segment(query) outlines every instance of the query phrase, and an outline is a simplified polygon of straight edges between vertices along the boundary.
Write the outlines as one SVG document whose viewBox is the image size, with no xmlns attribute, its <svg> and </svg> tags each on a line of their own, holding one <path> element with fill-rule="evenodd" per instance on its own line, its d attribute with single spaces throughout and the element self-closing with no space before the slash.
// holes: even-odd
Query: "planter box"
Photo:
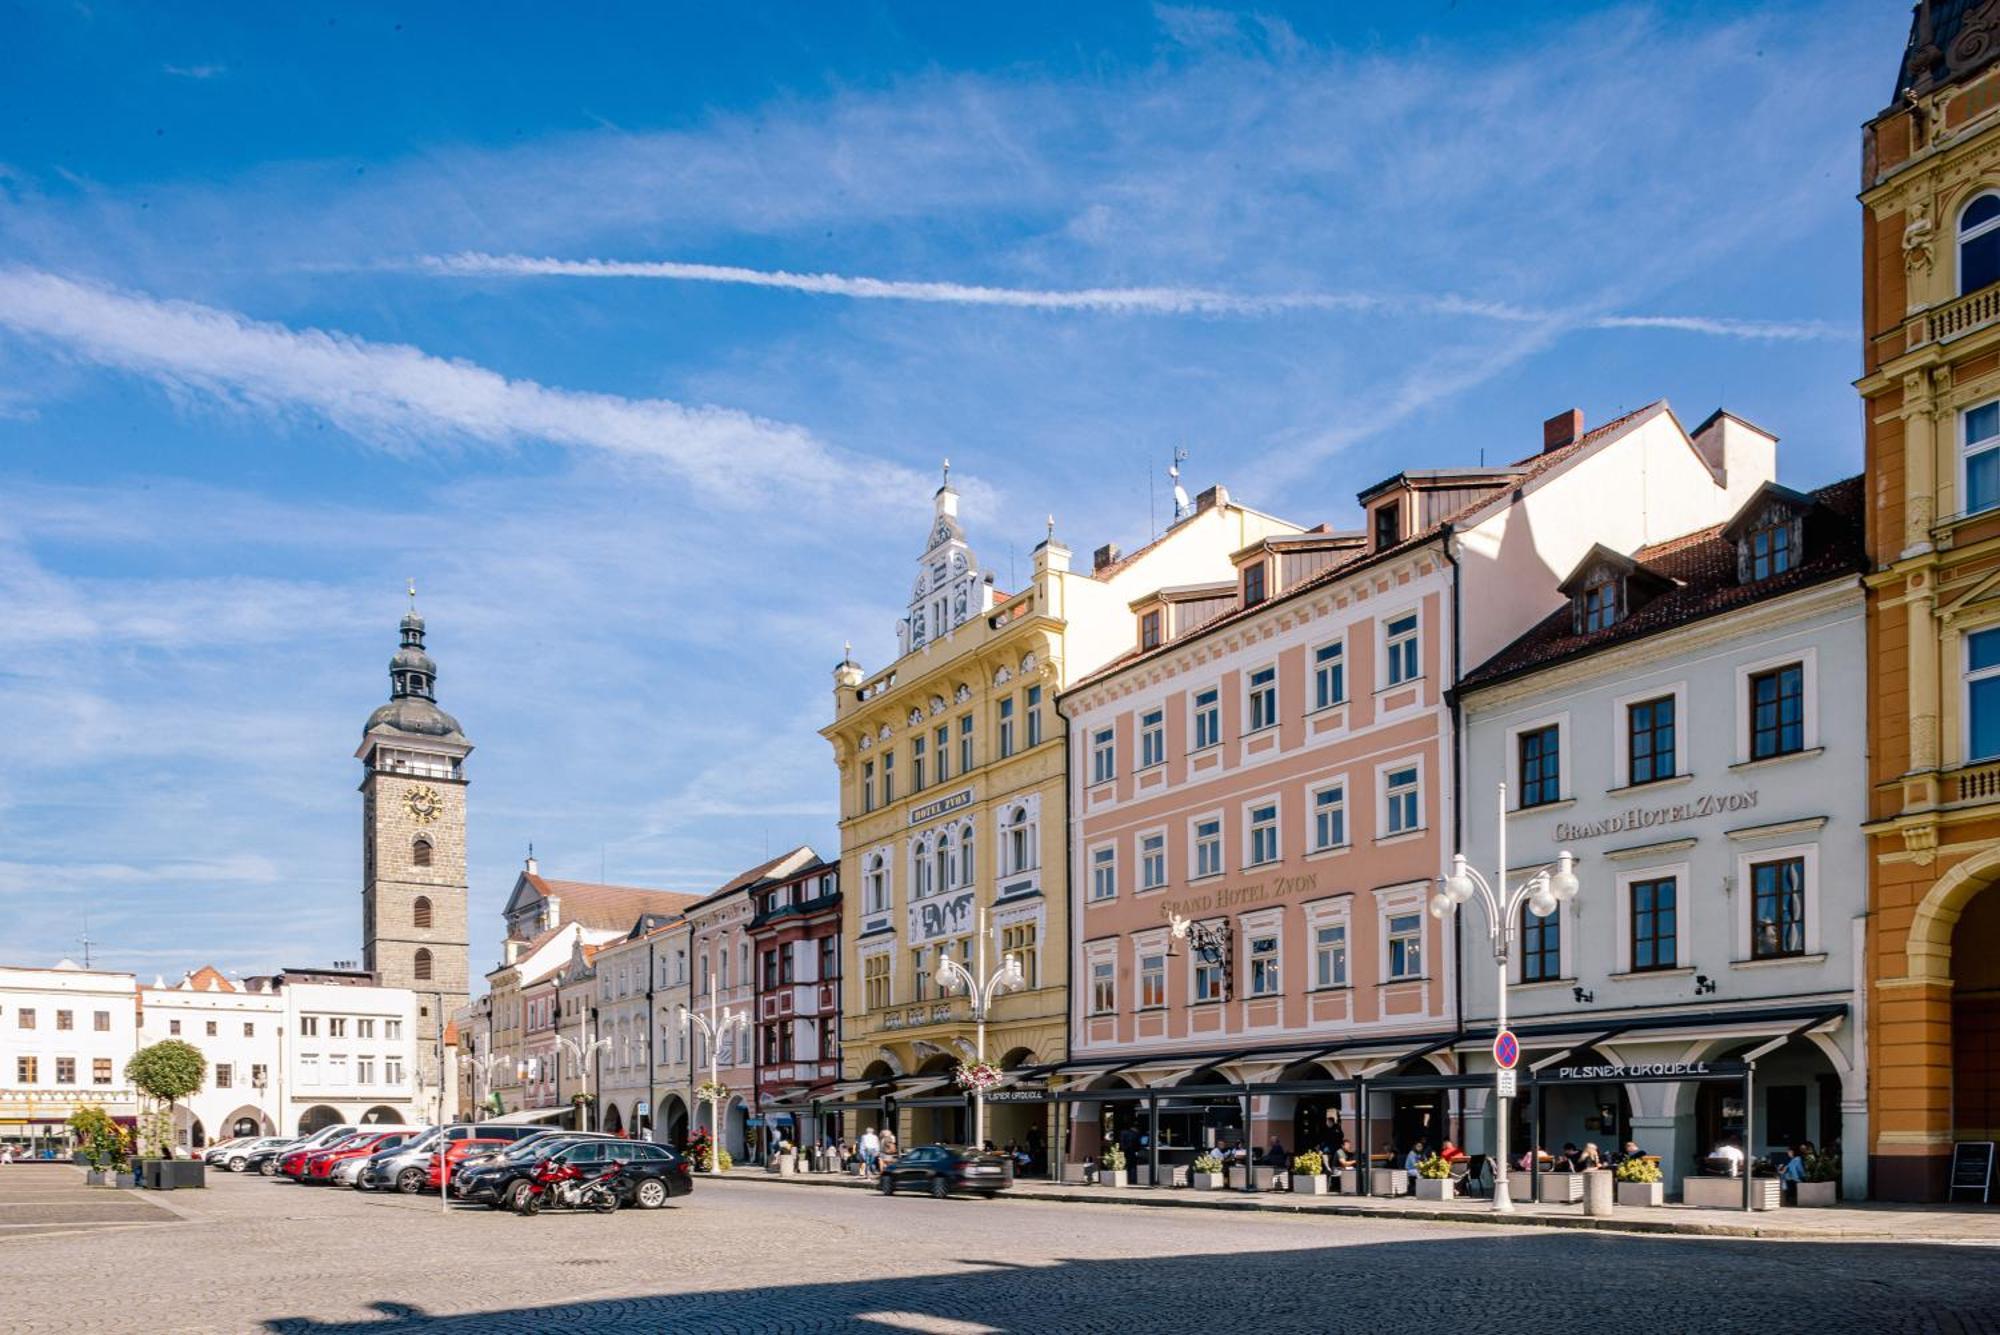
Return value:
<svg viewBox="0 0 2000 1335">
<path fill-rule="evenodd" d="M 1657 1207 L 1664 1204 L 1664 1182 L 1645 1183 L 1641 1182 L 1615 1182 L 1614 1187 L 1615 1204 L 1622 1206 Z"/>
<path fill-rule="evenodd" d="M 1226 1183 L 1226 1177 L 1223 1173 L 1193 1172 L 1192 1177 L 1193 1187 L 1198 1190 L 1222 1190 Z"/>
<path fill-rule="evenodd" d="M 1408 1175 L 1405 1170 L 1398 1168 L 1370 1168 L 1371 1195 L 1393 1197 L 1408 1195 Z"/>
<path fill-rule="evenodd" d="M 1090 1163 L 1064 1163 L 1062 1170 L 1062 1181 L 1067 1184 L 1082 1184 L 1089 1180 L 1089 1174 L 1093 1167 Z"/>
<path fill-rule="evenodd" d="M 1800 1182 L 1795 1185 L 1795 1204 L 1800 1207 L 1815 1208 L 1831 1207 L 1837 1204 L 1838 1192 L 1838 1183 L 1834 1181 L 1818 1182 Z"/>
<path fill-rule="evenodd" d="M 1188 1185 L 1191 1168 L 1187 1165 L 1162 1164 L 1159 1185 L 1170 1187 L 1184 1187 Z"/>
<path fill-rule="evenodd" d="M 161 1172 L 162 1189 L 194 1189 L 205 1188 L 206 1165 L 198 1160 L 175 1160 L 163 1161 Z"/>
<path fill-rule="evenodd" d="M 1542 1203 L 1556 1203 L 1561 1204 L 1578 1203 L 1583 1199 L 1584 1179 L 1582 1173 L 1542 1173 L 1539 1177 L 1538 1200 Z"/>
<path fill-rule="evenodd" d="M 1306 1175 L 1294 1172 L 1291 1176 L 1292 1190 L 1298 1193 L 1318 1196 L 1330 1194 L 1333 1188 L 1328 1177 L 1323 1174 Z"/>
<path fill-rule="evenodd" d="M 97 1169 L 88 1169 L 86 1175 L 86 1181 L 88 1186 L 104 1186 L 113 1185 L 115 1175 L 109 1171 Z"/>
<path fill-rule="evenodd" d="M 1129 1169 L 1113 1169 L 1101 1166 L 1097 1169 L 1097 1181 L 1100 1186 L 1123 1187 L 1129 1185 L 1130 1181 Z"/>
<path fill-rule="evenodd" d="M 1286 1188 L 1290 1175 L 1288 1170 L 1262 1166 L 1253 1166 L 1253 1183 L 1256 1190 L 1282 1190 Z"/>
<path fill-rule="evenodd" d="M 171 1189 L 162 1185 L 162 1165 L 172 1161 L 153 1159 L 144 1159 L 135 1162 L 135 1173 L 141 1186 L 147 1189 Z"/>
<path fill-rule="evenodd" d="M 1360 1195 L 1359 1176 L 1359 1167 L 1347 1167 L 1338 1170 L 1337 1181 L 1338 1191 L 1343 1194 L 1350 1195 Z"/>
<path fill-rule="evenodd" d="M 1697 1207 L 1740 1210 L 1743 1206 L 1743 1179 L 1739 1177 L 1694 1176 L 1683 1181 L 1683 1204 Z M 1752 1208 L 1756 1210 L 1774 1210 L 1781 1204 L 1781 1188 L 1777 1178 L 1752 1179 Z"/>
<path fill-rule="evenodd" d="M 781 1176 L 796 1176 L 798 1172 L 798 1159 L 796 1154 L 781 1154 L 775 1160 L 777 1173 Z"/>
<path fill-rule="evenodd" d="M 1453 1194 L 1453 1182 L 1448 1178 L 1436 1179 L 1419 1176 L 1416 1181 L 1416 1198 L 1421 1200 L 1444 1201 L 1451 1199 Z"/>
</svg>

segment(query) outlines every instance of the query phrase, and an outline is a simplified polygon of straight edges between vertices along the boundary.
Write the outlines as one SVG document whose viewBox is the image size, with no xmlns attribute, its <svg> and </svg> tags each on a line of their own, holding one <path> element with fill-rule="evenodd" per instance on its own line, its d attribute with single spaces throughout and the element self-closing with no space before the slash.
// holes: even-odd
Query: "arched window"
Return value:
<svg viewBox="0 0 2000 1335">
<path fill-rule="evenodd" d="M 961 828 L 959 854 L 959 885 L 970 887 L 974 882 L 975 863 L 974 858 L 974 835 L 972 826 L 968 824 Z"/>
<path fill-rule="evenodd" d="M 1033 832 L 1025 806 L 1019 806 L 1009 811 L 1003 831 L 1003 874 L 1015 874 L 1029 869 L 1036 865 L 1033 859 Z"/>
<path fill-rule="evenodd" d="M 427 838 L 420 836 L 413 841 L 413 864 L 417 867 L 431 867 L 433 849 L 431 841 Z"/>
<path fill-rule="evenodd" d="M 432 904 L 428 897 L 420 896 L 413 902 L 412 921 L 414 927 L 422 929 L 432 928 L 433 922 Z"/>
<path fill-rule="evenodd" d="M 419 981 L 430 981 L 433 976 L 433 961 L 432 952 L 427 948 L 420 948 L 415 952 L 414 965 L 414 978 Z"/>
<path fill-rule="evenodd" d="M 940 892 L 954 888 L 955 864 L 952 857 L 951 837 L 948 831 L 941 833 L 938 837 L 935 850 L 935 885 Z"/>
<path fill-rule="evenodd" d="M 1971 201 L 1960 215 L 1958 231 L 1959 293 L 1966 294 L 1979 290 L 2000 280 L 2000 194 L 1982 193 Z"/>
<path fill-rule="evenodd" d="M 879 853 L 869 859 L 864 879 L 864 912 L 873 913 L 886 911 L 888 907 L 888 881 L 885 860 Z"/>
</svg>

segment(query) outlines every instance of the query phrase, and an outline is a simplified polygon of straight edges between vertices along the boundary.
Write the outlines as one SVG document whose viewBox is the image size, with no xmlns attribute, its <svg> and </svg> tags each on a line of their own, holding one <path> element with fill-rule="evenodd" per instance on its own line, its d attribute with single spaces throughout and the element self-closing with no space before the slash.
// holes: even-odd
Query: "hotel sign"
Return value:
<svg viewBox="0 0 2000 1335">
<path fill-rule="evenodd" d="M 1563 843 L 1652 829 L 1720 814 L 1752 810 L 1758 805 L 1758 790 L 1744 792 L 1705 794 L 1685 802 L 1659 807 L 1634 807 L 1598 821 L 1583 823 L 1557 822 L 1554 831 L 1554 841 Z"/>
<path fill-rule="evenodd" d="M 970 805 L 973 799 L 972 790 L 968 788 L 912 809 L 908 812 L 908 825 L 915 826 Z"/>
<path fill-rule="evenodd" d="M 1195 918 L 1218 910 L 1240 908 L 1287 899 L 1293 896 L 1314 891 L 1317 884 L 1317 873 L 1294 876 L 1281 876 L 1245 885 L 1220 887 L 1211 893 L 1182 899 L 1163 901 L 1160 906 L 1160 919 L 1168 920 L 1175 916 Z"/>
</svg>

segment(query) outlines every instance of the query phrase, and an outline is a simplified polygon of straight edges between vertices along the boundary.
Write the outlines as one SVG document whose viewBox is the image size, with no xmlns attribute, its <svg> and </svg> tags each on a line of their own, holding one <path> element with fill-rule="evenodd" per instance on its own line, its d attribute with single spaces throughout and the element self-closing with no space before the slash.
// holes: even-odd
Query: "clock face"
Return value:
<svg viewBox="0 0 2000 1335">
<path fill-rule="evenodd" d="M 412 817 L 420 823 L 427 824 L 435 820 L 442 810 L 442 801 L 437 791 L 426 785 L 420 785 L 409 790 L 405 797 L 405 806 Z"/>
</svg>

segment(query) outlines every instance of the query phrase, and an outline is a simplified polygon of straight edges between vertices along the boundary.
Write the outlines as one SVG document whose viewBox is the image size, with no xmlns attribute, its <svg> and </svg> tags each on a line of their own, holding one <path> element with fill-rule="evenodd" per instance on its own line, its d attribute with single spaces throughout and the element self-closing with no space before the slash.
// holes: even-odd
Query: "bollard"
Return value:
<svg viewBox="0 0 2000 1335">
<path fill-rule="evenodd" d="M 1605 1169 L 1594 1169 L 1583 1172 L 1584 1188 L 1584 1212 L 1586 1216 L 1611 1216 L 1614 1208 L 1614 1173 Z"/>
</svg>

